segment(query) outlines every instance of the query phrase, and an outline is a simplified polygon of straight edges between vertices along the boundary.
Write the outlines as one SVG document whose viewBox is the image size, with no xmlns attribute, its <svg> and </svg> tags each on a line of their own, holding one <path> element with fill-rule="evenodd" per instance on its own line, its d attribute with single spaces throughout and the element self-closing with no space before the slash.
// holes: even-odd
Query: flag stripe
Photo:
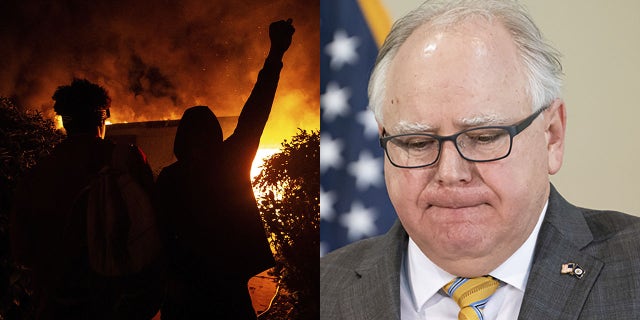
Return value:
<svg viewBox="0 0 640 320">
<path fill-rule="evenodd" d="M 387 11 L 379 0 L 358 0 L 359 5 L 363 13 L 368 25 L 372 32 L 378 48 L 382 46 L 384 40 L 391 28 L 391 20 Z"/>
</svg>

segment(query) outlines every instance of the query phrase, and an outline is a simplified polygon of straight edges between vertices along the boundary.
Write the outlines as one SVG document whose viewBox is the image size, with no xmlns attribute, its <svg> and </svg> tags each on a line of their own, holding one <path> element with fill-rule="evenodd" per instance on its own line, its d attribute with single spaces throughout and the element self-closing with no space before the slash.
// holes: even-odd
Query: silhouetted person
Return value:
<svg viewBox="0 0 640 320">
<path fill-rule="evenodd" d="M 251 184 L 250 169 L 258 148 L 260 138 L 270 113 L 282 66 L 282 57 L 290 45 L 294 29 L 289 20 L 275 22 L 270 25 L 269 32 L 271 48 L 255 85 L 239 117 L 237 127 L 231 136 L 223 142 L 223 133 L 217 118 L 207 106 L 198 106 L 187 109 L 180 121 L 175 138 L 174 151 L 177 161 L 162 170 L 157 180 L 159 206 L 164 218 L 167 245 L 169 249 L 171 275 L 168 296 L 162 310 L 163 319 L 256 319 L 247 287 L 249 278 L 273 266 L 274 262 L 258 211 Z"/>
<path fill-rule="evenodd" d="M 86 187 L 101 167 L 110 161 L 115 144 L 104 139 L 105 121 L 109 116 L 110 99 L 105 89 L 84 79 L 74 79 L 72 83 L 58 88 L 53 96 L 55 113 L 61 115 L 67 136 L 52 152 L 49 156 L 40 160 L 18 184 L 11 216 L 11 236 L 12 254 L 15 261 L 32 270 L 37 319 L 150 319 L 158 310 L 162 296 L 157 293 L 159 289 L 146 286 L 162 286 L 152 273 L 112 279 L 96 275 L 89 266 L 87 254 L 86 215 L 76 201 L 81 190 Z M 153 186 L 153 176 L 144 154 L 136 146 L 131 146 L 126 162 L 130 175 L 149 192 Z M 131 291 L 121 292 L 125 287 L 138 292 L 132 295 Z"/>
</svg>

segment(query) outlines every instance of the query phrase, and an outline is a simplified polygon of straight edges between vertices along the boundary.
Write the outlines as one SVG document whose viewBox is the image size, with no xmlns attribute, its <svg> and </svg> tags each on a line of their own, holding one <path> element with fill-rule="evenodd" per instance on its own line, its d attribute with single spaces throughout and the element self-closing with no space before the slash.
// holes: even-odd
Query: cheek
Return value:
<svg viewBox="0 0 640 320">
<path fill-rule="evenodd" d="M 527 225 L 531 222 L 526 219 L 528 212 L 537 217 L 540 201 L 544 201 L 545 192 L 549 187 L 549 181 L 546 163 L 546 152 L 532 147 L 531 151 L 519 152 L 514 152 L 507 158 L 502 161 L 488 163 L 478 166 L 478 170 L 483 182 L 492 192 L 496 196 L 498 201 L 493 204 L 499 212 L 503 212 L 503 218 L 510 221 L 511 225 Z"/>
<path fill-rule="evenodd" d="M 543 135 L 536 135 L 528 145 L 527 143 L 528 148 L 519 148 L 511 160 L 511 175 L 513 180 L 512 184 L 521 188 L 529 189 L 530 193 L 540 189 L 546 189 L 549 183 L 548 168 L 548 151 L 545 144 Z"/>
<path fill-rule="evenodd" d="M 399 214 L 408 211 L 414 211 L 418 203 L 418 199 L 428 183 L 427 170 L 417 169 L 403 169 L 392 166 L 385 158 L 385 179 L 388 192 L 391 201 L 396 210 Z"/>
<path fill-rule="evenodd" d="M 479 176 L 482 177 L 482 183 L 498 198 L 498 202 L 493 204 L 499 206 L 512 207 L 520 203 L 525 199 L 529 189 L 533 188 L 539 184 L 539 176 L 533 166 L 522 166 L 520 161 L 530 161 L 531 159 L 520 159 L 509 157 L 507 161 L 501 161 L 490 163 L 486 163 L 478 167 Z"/>
</svg>

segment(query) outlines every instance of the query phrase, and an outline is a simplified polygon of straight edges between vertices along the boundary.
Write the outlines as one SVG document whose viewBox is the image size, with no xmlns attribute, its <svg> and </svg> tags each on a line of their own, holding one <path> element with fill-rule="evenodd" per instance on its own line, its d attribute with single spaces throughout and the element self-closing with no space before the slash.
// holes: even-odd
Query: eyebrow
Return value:
<svg viewBox="0 0 640 320">
<path fill-rule="evenodd" d="M 509 123 L 510 120 L 506 118 L 495 113 L 487 113 L 465 118 L 463 118 L 456 122 L 462 127 L 467 128 L 479 126 L 498 125 L 503 125 Z"/>
<path fill-rule="evenodd" d="M 392 127 L 394 134 L 403 134 L 421 132 L 431 132 L 435 131 L 435 127 L 428 124 L 416 122 L 411 122 L 402 120 Z"/>
<path fill-rule="evenodd" d="M 483 126 L 502 125 L 509 124 L 511 120 L 508 119 L 495 113 L 486 113 L 460 119 L 455 121 L 455 124 L 463 130 L 469 128 Z M 402 120 L 392 127 L 393 131 L 393 134 L 421 133 L 433 132 L 437 131 L 438 127 L 429 124 L 418 122 L 411 122 Z"/>
</svg>

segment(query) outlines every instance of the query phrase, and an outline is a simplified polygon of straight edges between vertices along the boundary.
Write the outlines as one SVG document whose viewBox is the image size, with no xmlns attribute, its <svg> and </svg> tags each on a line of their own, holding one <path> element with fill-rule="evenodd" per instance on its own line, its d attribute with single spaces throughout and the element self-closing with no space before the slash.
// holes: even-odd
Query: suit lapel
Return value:
<svg viewBox="0 0 640 320">
<path fill-rule="evenodd" d="M 375 251 L 364 260 L 354 271 L 358 280 L 350 287 L 341 294 L 341 309 L 344 314 L 351 314 L 350 319 L 400 319 L 400 272 L 403 256 L 407 245 L 408 237 L 398 221 L 384 237 L 384 245 L 374 249 Z"/>
<path fill-rule="evenodd" d="M 547 212 L 541 228 L 536 246 L 534 259 L 531 269 L 523 302 L 518 319 L 577 319 L 580 315 L 581 310 L 604 264 L 603 262 L 592 256 L 581 251 L 586 246 L 593 240 L 592 234 L 580 210 L 567 202 L 560 196 L 552 185 Z M 585 272 L 582 278 L 561 272 L 562 265 L 570 262 L 578 264 Z"/>
</svg>

